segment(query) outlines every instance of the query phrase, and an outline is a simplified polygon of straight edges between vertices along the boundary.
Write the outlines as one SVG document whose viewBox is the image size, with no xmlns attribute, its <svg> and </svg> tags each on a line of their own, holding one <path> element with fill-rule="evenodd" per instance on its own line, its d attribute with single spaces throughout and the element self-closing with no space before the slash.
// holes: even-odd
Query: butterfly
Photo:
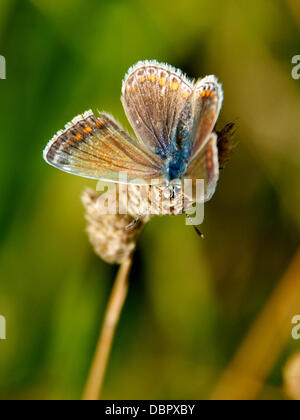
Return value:
<svg viewBox="0 0 300 420">
<path fill-rule="evenodd" d="M 204 201 L 210 200 L 215 191 L 219 175 L 219 168 L 217 142 L 217 136 L 213 131 L 223 102 L 223 91 L 215 76 L 207 76 L 194 82 L 177 69 L 167 64 L 157 62 L 158 61 L 141 61 L 130 68 L 123 81 L 121 100 L 127 117 L 135 133 L 135 137 L 128 134 L 108 113 L 101 112 L 97 116 L 90 110 L 76 117 L 52 138 L 46 147 L 43 155 L 46 162 L 66 172 L 84 177 L 105 181 L 120 182 L 119 173 L 126 173 L 128 181 L 139 184 L 139 179 L 150 185 L 157 179 L 163 179 L 167 185 L 182 179 L 205 179 Z"/>
</svg>

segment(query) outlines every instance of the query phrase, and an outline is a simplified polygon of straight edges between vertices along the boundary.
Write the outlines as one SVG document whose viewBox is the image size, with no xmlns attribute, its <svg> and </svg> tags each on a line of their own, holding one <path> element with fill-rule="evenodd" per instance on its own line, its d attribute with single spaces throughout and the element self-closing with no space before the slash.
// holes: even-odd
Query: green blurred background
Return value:
<svg viewBox="0 0 300 420">
<path fill-rule="evenodd" d="M 292 57 L 300 53 L 300 8 L 298 0 L 211 1 L 193 0 L 112 1 L 80 0 L 0 0 L 0 52 L 7 60 L 7 80 L 0 80 L 0 112 L 1 134 L 0 175 L 1 200 L 0 211 L 0 314 L 7 318 L 7 341 L 0 341 L 0 399 L 73 399 L 80 398 L 96 343 L 101 321 L 117 267 L 108 265 L 95 256 L 85 233 L 84 211 L 79 197 L 86 186 L 95 187 L 96 183 L 63 173 L 47 165 L 42 159 L 42 150 L 53 134 L 76 115 L 90 108 L 109 111 L 128 128 L 128 124 L 119 99 L 122 78 L 129 67 L 139 60 L 155 58 L 180 68 L 193 78 L 214 73 L 223 84 L 225 97 L 219 127 L 230 121 L 236 121 L 238 146 L 228 166 L 223 170 L 215 196 L 205 207 L 205 221 L 201 228 L 207 237 L 203 242 L 184 222 L 182 217 L 157 217 L 147 226 L 139 242 L 132 273 L 129 295 L 117 332 L 102 397 L 110 399 L 209 399 L 222 375 L 243 339 L 287 269 L 299 245 L 300 211 L 300 117 L 300 81 L 292 78 Z M 287 336 L 256 398 L 285 399 L 282 384 L 282 368 L 290 354 L 300 345 L 290 337 L 291 323 L 284 325 Z M 300 277 L 294 276 L 295 293 L 299 292 Z"/>
</svg>

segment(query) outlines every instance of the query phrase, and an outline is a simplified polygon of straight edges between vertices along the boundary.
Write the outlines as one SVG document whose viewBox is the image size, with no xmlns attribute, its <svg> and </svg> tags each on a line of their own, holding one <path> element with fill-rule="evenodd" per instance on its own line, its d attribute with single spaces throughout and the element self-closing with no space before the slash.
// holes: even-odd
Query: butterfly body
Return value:
<svg viewBox="0 0 300 420">
<path fill-rule="evenodd" d="M 170 153 L 170 157 L 166 161 L 165 167 L 163 167 L 162 172 L 164 176 L 168 181 L 172 181 L 176 179 L 180 179 L 184 176 L 186 172 L 188 167 L 188 163 L 190 156 L 190 150 L 189 141 L 187 141 L 184 146 L 180 149 L 176 149 Z"/>
<path fill-rule="evenodd" d="M 207 76 L 194 83 L 178 70 L 166 64 L 161 64 L 154 61 L 142 61 L 131 68 L 123 80 L 121 100 L 128 119 L 135 133 L 136 138 L 125 132 L 113 118 L 104 112 L 96 116 L 91 110 L 77 117 L 55 136 L 48 144 L 44 152 L 44 159 L 50 164 L 64 171 L 89 178 L 114 182 L 120 182 L 120 173 L 126 173 L 127 181 L 136 184 L 146 183 L 152 185 L 156 179 L 163 179 L 166 185 L 188 178 L 205 180 L 205 202 L 213 195 L 217 184 L 219 172 L 217 142 L 217 136 L 212 133 L 222 105 L 223 95 L 222 88 L 214 76 Z"/>
<path fill-rule="evenodd" d="M 171 139 L 170 144 L 170 148 L 169 157 L 167 160 L 165 169 L 164 173 L 166 178 L 170 181 L 177 179 L 181 179 L 185 174 L 188 168 L 188 164 L 191 156 L 192 150 L 192 116 L 189 103 L 184 108 L 180 116 L 173 139 Z"/>
</svg>

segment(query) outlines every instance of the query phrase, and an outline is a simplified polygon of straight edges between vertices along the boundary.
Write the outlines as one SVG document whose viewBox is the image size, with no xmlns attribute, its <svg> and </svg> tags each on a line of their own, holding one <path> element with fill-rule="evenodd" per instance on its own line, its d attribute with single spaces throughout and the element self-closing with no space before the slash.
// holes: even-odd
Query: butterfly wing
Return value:
<svg viewBox="0 0 300 420">
<path fill-rule="evenodd" d="M 218 150 L 217 147 L 217 136 L 214 132 L 209 136 L 208 140 L 202 149 L 195 157 L 190 164 L 187 172 L 185 178 L 194 180 L 199 179 L 204 179 L 204 200 L 206 201 L 210 200 L 214 193 L 216 188 L 219 176 Z"/>
<path fill-rule="evenodd" d="M 194 140 L 191 156 L 192 160 L 197 155 L 208 140 L 214 128 L 220 112 L 223 100 L 223 92 L 221 84 L 219 84 L 215 76 L 211 75 L 199 80 L 195 85 L 193 93 L 193 98 L 194 126 L 193 130 Z"/>
<path fill-rule="evenodd" d="M 99 117 L 95 116 L 91 110 L 74 118 L 72 122 L 66 125 L 64 130 L 58 132 L 48 144 L 44 152 L 44 158 L 46 162 L 66 172 L 88 178 L 108 181 L 119 182 L 119 173 L 126 173 L 129 181 L 139 179 L 143 180 L 150 183 L 153 178 L 158 178 L 161 174 L 159 158 L 152 154 L 120 128 L 120 127 L 111 117 L 104 113 L 100 113 Z"/>
<path fill-rule="evenodd" d="M 123 82 L 121 98 L 126 115 L 140 142 L 146 146 L 149 150 L 163 156 L 167 154 L 171 141 L 174 136 L 180 115 L 183 108 L 193 91 L 193 84 L 178 70 L 165 64 L 161 64 L 154 61 L 143 61 L 138 63 L 130 69 Z"/>
</svg>

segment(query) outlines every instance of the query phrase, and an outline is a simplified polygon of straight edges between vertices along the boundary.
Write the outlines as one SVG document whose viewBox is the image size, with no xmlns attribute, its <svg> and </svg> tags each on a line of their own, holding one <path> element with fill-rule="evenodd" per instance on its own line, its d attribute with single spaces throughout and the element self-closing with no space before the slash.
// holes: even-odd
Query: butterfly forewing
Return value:
<svg viewBox="0 0 300 420">
<path fill-rule="evenodd" d="M 209 136 L 208 140 L 202 149 L 195 157 L 190 164 L 187 172 L 185 177 L 194 181 L 197 179 L 204 179 L 204 198 L 206 202 L 211 198 L 215 191 L 217 184 L 219 176 L 218 150 L 217 147 L 217 136 L 214 132 Z"/>
<path fill-rule="evenodd" d="M 111 117 L 102 112 L 97 118 L 91 110 L 81 115 L 77 116 L 72 122 L 66 125 L 65 130 L 59 132 L 49 143 L 44 152 L 44 158 L 50 164 L 62 170 L 70 173 L 88 178 L 105 180 L 119 182 L 119 173 L 126 173 L 129 181 L 139 177 L 149 183 L 152 178 L 158 178 L 161 173 L 159 158 L 151 154 L 141 145 L 124 131 L 120 127 Z"/>
<path fill-rule="evenodd" d="M 168 65 L 160 64 L 155 61 L 145 61 L 137 64 L 130 69 L 123 83 L 122 92 L 122 101 L 126 115 L 133 128 L 138 139 L 142 143 L 152 152 L 159 154 L 163 157 L 167 156 L 171 142 L 174 136 L 181 112 L 188 99 L 191 95 L 193 90 L 192 82 L 187 79 L 181 72 Z"/>
</svg>

